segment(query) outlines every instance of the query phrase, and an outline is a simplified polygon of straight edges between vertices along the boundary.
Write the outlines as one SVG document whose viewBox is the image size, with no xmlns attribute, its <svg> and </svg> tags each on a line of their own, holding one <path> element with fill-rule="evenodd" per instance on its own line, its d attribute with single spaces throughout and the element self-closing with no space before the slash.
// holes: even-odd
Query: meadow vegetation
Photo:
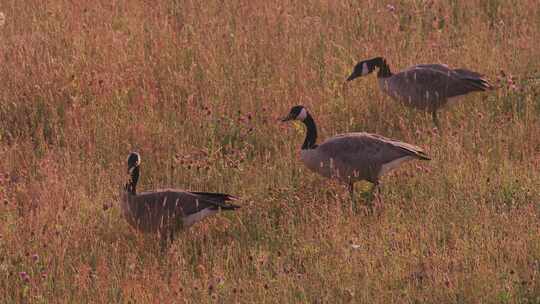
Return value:
<svg viewBox="0 0 540 304">
<path fill-rule="evenodd" d="M 216 303 L 540 303 L 540 290 L 540 6 L 537 0 L 359 1 L 165 1 L 64 1 L 3 0 L 0 5 L 4 17 L 0 27 L 0 299 L 6 303 Z M 303 167 L 297 155 L 304 136 L 303 126 L 277 123 L 296 103 L 306 105 L 317 120 L 321 139 L 341 132 L 366 131 L 424 146 L 433 161 L 409 163 L 382 179 L 381 205 L 374 214 L 351 213 L 346 187 L 313 174 Z M 122 217 L 117 196 L 126 178 L 126 156 L 134 149 L 142 154 L 140 190 L 173 187 L 203 191 L 221 191 L 241 196 L 243 209 L 208 219 L 181 235 L 165 256 L 159 253 L 159 240 L 135 232 Z M 493 92 L 470 95 L 440 113 L 443 133 L 434 130 L 430 115 L 403 107 L 379 92 L 374 75 L 343 84 L 357 60 L 383 55 L 395 71 L 417 63 L 444 63 L 485 73 L 499 89 Z M 360 198 L 370 185 L 361 183 L 357 187 Z"/>
</svg>

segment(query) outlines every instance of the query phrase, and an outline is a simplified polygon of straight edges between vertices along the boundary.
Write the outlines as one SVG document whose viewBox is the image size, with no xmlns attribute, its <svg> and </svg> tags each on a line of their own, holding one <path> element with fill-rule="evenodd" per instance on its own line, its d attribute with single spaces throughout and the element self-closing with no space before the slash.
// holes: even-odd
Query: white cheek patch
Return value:
<svg viewBox="0 0 540 304">
<path fill-rule="evenodd" d="M 363 76 L 364 76 L 370 73 L 367 63 L 364 62 L 362 65 L 362 72 L 361 72 Z"/>
<path fill-rule="evenodd" d="M 305 108 L 302 108 L 301 112 L 298 115 L 296 119 L 303 121 L 307 116 L 307 112 Z"/>
</svg>

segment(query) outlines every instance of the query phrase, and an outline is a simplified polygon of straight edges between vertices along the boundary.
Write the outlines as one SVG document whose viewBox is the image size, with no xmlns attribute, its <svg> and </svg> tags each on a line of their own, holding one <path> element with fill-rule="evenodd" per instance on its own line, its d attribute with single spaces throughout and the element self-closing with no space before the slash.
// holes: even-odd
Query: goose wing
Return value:
<svg viewBox="0 0 540 304">
<path fill-rule="evenodd" d="M 440 71 L 444 73 L 452 72 L 452 70 L 445 64 L 419 64 L 410 67 L 403 71 L 403 72 L 417 69 L 430 69 Z"/>
<path fill-rule="evenodd" d="M 420 64 L 411 67 L 403 71 L 410 71 L 419 69 L 423 69 L 432 70 L 447 74 L 457 78 L 464 79 L 484 79 L 485 81 L 485 76 L 477 72 L 472 71 L 464 68 L 452 69 L 447 65 L 443 64 Z"/>
<path fill-rule="evenodd" d="M 459 69 L 455 69 L 452 71 L 456 73 L 459 75 L 464 78 L 482 78 L 485 76 L 481 74 L 476 72 L 461 68 Z"/>
<path fill-rule="evenodd" d="M 409 156 L 414 158 L 430 160 L 427 154 L 419 147 L 399 141 L 390 139 L 374 134 L 362 132 L 363 133 L 351 133 L 343 134 L 330 138 L 320 145 L 317 149 L 326 156 L 351 167 L 355 170 L 364 170 L 367 168 L 376 168 L 400 158 Z"/>
<path fill-rule="evenodd" d="M 459 96 L 475 91 L 481 91 L 486 89 L 487 80 L 481 78 L 480 74 L 463 69 L 453 70 L 444 65 L 434 64 L 424 64 L 415 66 L 396 74 L 392 77 L 389 89 L 397 93 L 401 96 L 415 100 L 437 100 Z"/>
<path fill-rule="evenodd" d="M 235 201 L 239 198 L 232 195 L 223 193 L 201 192 L 196 192 L 190 191 L 189 193 L 209 202 L 215 206 L 224 210 L 231 210 L 240 208 L 240 206 L 232 204 L 227 201 Z"/>
<path fill-rule="evenodd" d="M 479 73 L 462 68 L 453 70 L 459 77 L 459 78 L 469 82 L 476 86 L 478 90 L 482 91 L 494 89 L 493 85 L 487 80 L 485 76 Z"/>
<path fill-rule="evenodd" d="M 172 189 L 168 189 L 152 192 L 143 192 L 132 198 L 138 214 L 143 213 L 172 214 L 176 214 L 180 213 L 184 216 L 188 216 L 199 212 L 204 209 L 210 208 L 215 209 L 221 208 L 225 210 L 229 210 L 238 208 L 240 207 L 226 202 L 237 198 L 226 194 L 199 192 L 194 192 Z"/>
</svg>

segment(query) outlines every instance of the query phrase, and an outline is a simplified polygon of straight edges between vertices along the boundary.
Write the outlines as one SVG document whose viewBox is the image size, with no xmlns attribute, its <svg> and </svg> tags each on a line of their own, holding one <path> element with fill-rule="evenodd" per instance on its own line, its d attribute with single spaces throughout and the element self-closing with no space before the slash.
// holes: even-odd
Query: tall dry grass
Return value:
<svg viewBox="0 0 540 304">
<path fill-rule="evenodd" d="M 3 0 L 0 9 L 5 18 L 0 28 L 0 298 L 7 303 L 112 303 L 116 302 L 189 303 L 209 302 L 352 303 L 538 303 L 540 299 L 540 226 L 539 222 L 540 108 L 540 9 L 537 0 L 361 1 L 37 1 Z M 344 187 L 318 177 L 303 168 L 296 155 L 304 135 L 301 126 L 281 125 L 276 120 L 295 104 L 306 104 L 316 117 L 322 138 L 341 132 L 365 130 L 424 146 L 434 159 L 429 164 L 410 163 L 383 180 L 383 209 L 373 215 L 351 214 L 347 208 L 348 198 Z M 243 197 L 241 211 L 220 215 L 198 224 L 176 241 L 167 255 L 160 255 L 156 240 L 133 231 L 122 218 L 117 204 L 118 192 L 125 179 L 125 158 L 130 150 L 139 150 L 143 157 L 141 190 L 172 186 L 197 190 L 224 191 Z M 342 86 L 355 61 L 379 55 L 385 56 L 395 71 L 415 63 L 445 63 L 484 72 L 501 88 L 494 93 L 470 95 L 441 114 L 444 133 L 433 132 L 429 115 L 410 110 L 388 99 L 377 90 L 374 76 Z"/>
</svg>

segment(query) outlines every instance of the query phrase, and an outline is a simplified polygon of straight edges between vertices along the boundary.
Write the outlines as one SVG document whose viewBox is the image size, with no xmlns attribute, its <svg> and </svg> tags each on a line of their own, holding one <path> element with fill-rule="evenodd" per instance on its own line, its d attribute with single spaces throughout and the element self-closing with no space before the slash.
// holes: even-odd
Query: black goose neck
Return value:
<svg viewBox="0 0 540 304">
<path fill-rule="evenodd" d="M 377 76 L 379 78 L 385 78 L 390 77 L 393 75 L 391 71 L 389 66 L 386 61 L 383 57 L 378 57 L 374 59 L 375 66 L 376 65 L 379 69 Z"/>
<path fill-rule="evenodd" d="M 305 150 L 308 149 L 312 149 L 316 148 L 317 130 L 315 122 L 311 115 L 308 113 L 305 119 L 302 121 L 305 125 L 307 130 L 306 133 L 306 137 L 301 149 Z"/>
<path fill-rule="evenodd" d="M 130 178 L 130 179 L 126 187 L 127 192 L 133 195 L 136 195 L 136 188 L 139 177 L 139 167 L 137 166 L 131 171 Z"/>
</svg>

